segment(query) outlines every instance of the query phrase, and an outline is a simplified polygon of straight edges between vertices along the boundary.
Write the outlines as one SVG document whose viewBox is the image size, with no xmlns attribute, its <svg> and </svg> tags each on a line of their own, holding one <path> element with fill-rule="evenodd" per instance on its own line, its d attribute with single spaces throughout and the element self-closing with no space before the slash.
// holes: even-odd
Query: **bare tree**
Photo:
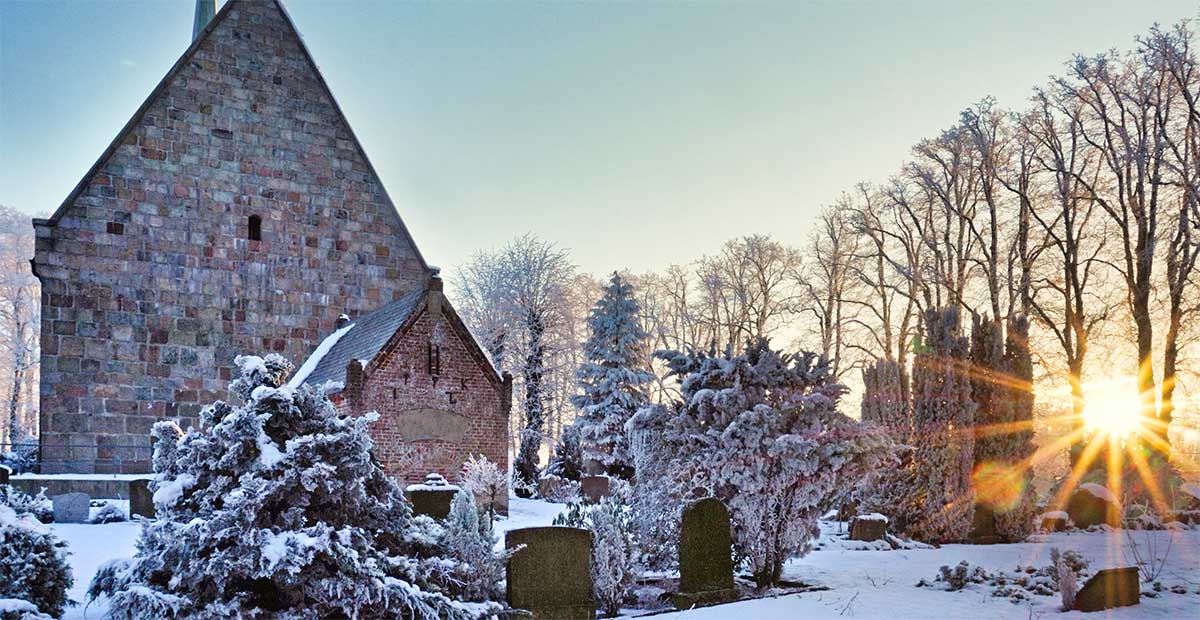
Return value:
<svg viewBox="0 0 1200 620">
<path fill-rule="evenodd" d="M 852 198 L 843 195 L 838 203 L 822 211 L 818 218 L 816 230 L 809 237 L 807 248 L 811 258 L 795 275 L 801 294 L 798 307 L 800 315 L 809 315 L 814 321 L 819 350 L 832 361 L 834 375 L 840 377 L 851 365 L 843 360 L 847 345 L 848 331 L 861 305 L 852 302 L 851 295 L 859 280 L 855 277 L 861 270 L 857 263 L 860 255 L 859 246 L 861 239 L 852 222 Z"/>
<path fill-rule="evenodd" d="M 40 332 L 39 285 L 32 275 L 28 262 L 33 252 L 33 232 L 29 216 L 9 207 L 0 205 L 0 357 L 8 389 L 8 393 L 0 422 L 0 446 L 12 444 L 28 436 L 37 434 L 36 385 L 39 363 L 38 343 Z"/>
<path fill-rule="evenodd" d="M 788 321 L 797 298 L 794 275 L 800 266 L 800 255 L 798 251 L 763 235 L 752 235 L 727 242 L 719 254 L 702 258 L 698 264 L 697 273 L 700 284 L 702 314 L 716 329 L 715 347 L 728 346 L 738 353 L 746 342 L 762 337 L 769 337 Z"/>
</svg>

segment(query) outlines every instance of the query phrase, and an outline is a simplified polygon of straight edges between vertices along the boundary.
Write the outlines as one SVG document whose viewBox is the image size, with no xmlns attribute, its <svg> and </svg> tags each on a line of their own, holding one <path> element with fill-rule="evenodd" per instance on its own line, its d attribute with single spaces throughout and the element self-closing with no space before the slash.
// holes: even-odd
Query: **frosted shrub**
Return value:
<svg viewBox="0 0 1200 620">
<path fill-rule="evenodd" d="M 201 411 L 201 428 L 184 433 L 171 422 L 156 423 L 153 491 L 158 519 L 144 523 L 134 559 L 111 562 L 98 571 L 89 588 L 89 597 L 107 596 L 110 606 L 103 618 L 127 620 L 254 618 L 261 620 L 315 620 L 328 618 L 461 620 L 474 617 L 485 608 L 456 601 L 455 575 L 465 570 L 439 547 L 444 531 L 428 518 L 414 518 L 398 482 L 384 474 L 374 456 L 367 426 L 378 416 L 341 417 L 324 394 L 306 385 L 293 389 L 284 384 L 292 365 L 278 355 L 236 358 L 241 372 L 229 387 L 245 403 L 237 407 L 219 401 Z"/>
<path fill-rule="evenodd" d="M 460 485 L 472 493 L 478 501 L 483 502 L 483 507 L 488 513 L 489 519 L 494 518 L 496 505 L 508 495 L 508 473 L 482 455 L 476 456 L 470 456 L 464 464 L 460 476 Z"/>
<path fill-rule="evenodd" d="M 28 513 L 42 523 L 53 523 L 53 505 L 51 500 L 45 496 L 44 489 L 33 496 L 24 493 L 10 485 L 0 485 L 0 505 L 10 506 L 18 514 Z"/>
<path fill-rule="evenodd" d="M 114 503 L 106 502 L 99 507 L 95 514 L 90 517 L 89 523 L 96 524 L 103 524 L 121 522 L 128 520 L 124 509 Z"/>
<path fill-rule="evenodd" d="M 458 569 L 455 576 L 460 583 L 463 598 L 473 601 L 499 600 L 503 595 L 500 584 L 505 577 L 506 562 L 511 553 L 495 551 L 496 538 L 490 517 L 487 513 L 481 514 L 475 503 L 473 493 L 461 489 L 454 497 L 445 526 L 445 545 L 449 556 L 458 561 Z"/>
<path fill-rule="evenodd" d="M 639 571 L 639 556 L 632 526 L 633 513 L 626 503 L 628 496 L 627 488 L 615 488 L 621 481 L 613 480 L 614 491 L 595 505 L 572 504 L 568 511 L 556 517 L 554 524 L 589 529 L 593 536 L 591 567 L 594 595 L 599 606 L 606 616 L 613 617 L 617 615 L 623 602 L 630 597 Z"/>
<path fill-rule="evenodd" d="M 597 462 L 608 474 L 627 479 L 634 473 L 625 424 L 649 400 L 645 386 L 655 378 L 647 370 L 646 343 L 649 336 L 641 326 L 639 304 L 633 293 L 633 286 L 615 273 L 587 319 L 590 335 L 583 348 L 586 360 L 576 372 L 582 394 L 572 398 L 572 403 L 581 410 L 575 424 L 580 427 L 584 462 Z"/>
<path fill-rule="evenodd" d="M 892 461 L 892 443 L 881 429 L 858 424 L 835 410 L 845 388 L 833 381 L 831 362 L 813 353 L 786 354 L 770 349 L 766 339 L 749 343 L 741 355 L 669 351 L 656 354 L 666 362 L 671 375 L 679 378 L 682 400 L 670 408 L 646 407 L 629 423 L 632 430 L 659 430 L 662 446 L 653 471 L 639 472 L 639 480 L 670 480 L 676 492 L 665 492 L 655 500 L 668 504 L 649 516 L 678 515 L 678 506 L 691 491 L 720 498 L 730 509 L 736 551 L 744 557 L 760 588 L 777 583 L 785 560 L 807 553 L 818 533 L 818 517 L 838 502 L 864 473 Z"/>
<path fill-rule="evenodd" d="M 67 591 L 74 583 L 67 560 L 68 553 L 65 544 L 54 536 L 50 528 L 41 522 L 31 513 L 19 510 L 4 502 L 8 495 L 0 496 L 0 599 L 13 599 L 25 602 L 26 606 L 13 602 L 11 615 L 16 618 L 33 620 L 43 615 L 59 617 L 66 606 L 74 603 L 67 598 Z"/>
</svg>

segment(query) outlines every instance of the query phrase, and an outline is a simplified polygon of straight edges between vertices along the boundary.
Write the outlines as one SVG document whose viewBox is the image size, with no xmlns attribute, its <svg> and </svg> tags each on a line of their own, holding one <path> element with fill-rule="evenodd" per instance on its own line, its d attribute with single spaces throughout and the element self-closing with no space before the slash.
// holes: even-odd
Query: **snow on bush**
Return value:
<svg viewBox="0 0 1200 620">
<path fill-rule="evenodd" d="M 7 488 L 0 496 L 0 599 L 14 600 L 6 604 L 5 614 L 14 618 L 31 619 L 39 618 L 43 614 L 54 617 L 60 616 L 66 606 L 75 604 L 67 598 L 67 590 L 74 584 L 67 558 L 66 544 L 53 535 L 51 529 L 26 510 L 27 505 L 13 506 L 7 502 L 14 492 Z"/>
<path fill-rule="evenodd" d="M 482 515 L 474 502 L 474 494 L 467 490 L 460 490 L 454 497 L 445 525 L 445 545 L 450 557 L 458 561 L 456 577 L 460 583 L 463 598 L 473 601 L 499 600 L 504 593 L 500 585 L 505 578 L 506 563 L 512 552 L 495 552 L 496 538 L 489 512 Z"/>
<path fill-rule="evenodd" d="M 89 588 L 89 597 L 108 596 L 106 619 L 137 620 L 220 618 L 297 619 L 462 619 L 475 617 L 482 608 L 455 601 L 459 563 L 443 556 L 441 528 L 428 519 L 414 518 L 397 482 L 385 475 L 372 455 L 368 426 L 378 416 L 341 417 L 323 393 L 306 385 L 294 388 L 284 386 L 292 365 L 278 355 L 236 358 L 241 374 L 229 386 L 245 403 L 237 407 L 219 401 L 201 411 L 201 427 L 184 433 L 170 421 L 153 426 L 157 520 L 144 523 L 134 559 L 110 562 L 98 571 Z"/>
<path fill-rule="evenodd" d="M 568 511 L 555 518 L 554 524 L 588 529 L 592 532 L 593 538 L 591 565 L 594 595 L 601 610 L 607 617 L 616 617 L 623 603 L 632 595 L 639 569 L 639 553 L 632 526 L 633 513 L 627 502 L 629 494 L 628 487 L 619 480 L 613 480 L 610 494 L 594 505 L 572 504 Z"/>
<path fill-rule="evenodd" d="M 32 496 L 24 493 L 10 485 L 0 485 L 0 505 L 6 505 L 11 507 L 19 514 L 30 514 L 39 521 L 43 523 L 53 523 L 53 505 L 51 500 L 45 496 L 45 488 Z"/>
<path fill-rule="evenodd" d="M 647 369 L 646 345 L 648 335 L 641 325 L 639 304 L 633 293 L 633 286 L 615 273 L 588 317 L 589 337 L 582 350 L 587 360 L 578 368 L 577 375 L 582 394 L 572 397 L 572 403 L 581 410 L 576 421 L 581 430 L 584 462 L 597 462 L 611 475 L 627 479 L 633 474 L 633 461 L 625 428 L 627 421 L 649 401 L 645 386 L 655 378 Z"/>
<path fill-rule="evenodd" d="M 53 620 L 51 616 L 41 613 L 36 606 L 26 601 L 20 599 L 0 598 L 0 620 Z"/>
<path fill-rule="evenodd" d="M 508 473 L 482 455 L 469 456 L 463 465 L 460 475 L 460 485 L 465 489 L 474 494 L 476 500 L 484 502 L 483 508 L 487 511 L 489 520 L 495 517 L 496 505 L 507 497 L 508 487 Z"/>
<path fill-rule="evenodd" d="M 645 499 L 666 505 L 648 518 L 675 517 L 684 497 L 710 495 L 722 500 L 730 510 L 736 551 L 744 557 L 760 588 L 777 583 L 784 561 L 807 552 L 819 532 L 817 518 L 835 505 L 864 473 L 890 461 L 892 444 L 881 428 L 859 424 L 835 410 L 845 388 L 833 380 L 831 362 L 813 353 L 785 354 L 771 349 L 766 339 L 748 343 L 743 354 L 665 351 L 655 354 L 666 362 L 670 375 L 679 378 L 681 399 L 670 408 L 646 407 L 630 422 L 631 430 L 657 430 L 660 440 L 653 471 L 638 472 L 638 480 L 670 481 L 656 490 L 658 497 Z"/>
<path fill-rule="evenodd" d="M 121 522 L 128 520 L 125 510 L 120 506 L 114 503 L 104 501 L 90 518 L 88 523 L 97 524 L 103 524 Z"/>
<path fill-rule="evenodd" d="M 933 582 L 923 579 L 916 583 L 917 587 L 930 587 L 947 591 L 960 591 L 976 585 L 988 588 L 991 596 L 1009 599 L 1012 603 L 1017 604 L 1030 600 L 1031 596 L 1053 596 L 1056 592 L 1061 593 L 1065 602 L 1068 592 L 1073 601 L 1075 584 L 1087 571 L 1087 562 L 1075 551 L 1060 552 L 1056 547 L 1051 552 L 1051 563 L 1046 567 L 1019 566 L 1013 571 L 991 571 L 964 561 L 953 567 L 942 565 Z"/>
</svg>

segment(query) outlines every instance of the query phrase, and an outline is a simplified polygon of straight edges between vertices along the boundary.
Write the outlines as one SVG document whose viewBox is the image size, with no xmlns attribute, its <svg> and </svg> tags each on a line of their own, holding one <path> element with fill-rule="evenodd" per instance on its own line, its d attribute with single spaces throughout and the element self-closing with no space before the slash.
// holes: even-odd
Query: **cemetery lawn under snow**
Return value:
<svg viewBox="0 0 1200 620">
<path fill-rule="evenodd" d="M 1165 590 L 1152 598 L 1144 594 L 1138 606 L 1093 613 L 1058 612 L 1058 596 L 1034 596 L 1018 605 L 992 595 L 990 586 L 970 586 L 956 593 L 914 585 L 923 578 L 932 582 L 943 564 L 953 566 L 964 560 L 991 571 L 1013 571 L 1019 565 L 1046 566 L 1052 547 L 1080 552 L 1093 570 L 1131 564 L 1124 553 L 1129 540 L 1124 532 L 1075 532 L 1033 536 L 1033 543 L 988 545 L 947 545 L 940 548 L 879 551 L 855 549 L 872 543 L 854 543 L 839 535 L 845 524 L 823 521 L 819 548 L 803 558 L 786 563 L 784 578 L 830 589 L 748 601 L 653 616 L 665 620 L 718 620 L 736 617 L 747 620 L 794 620 L 798 618 L 853 618 L 873 620 L 996 619 L 1027 620 L 1031 618 L 1078 619 L 1179 619 L 1200 617 L 1200 529 L 1130 532 L 1139 544 L 1148 536 L 1157 538 L 1161 549 L 1169 537 L 1172 543 L 1167 565 L 1160 578 Z M 68 543 L 75 583 L 68 596 L 81 604 L 66 611 L 63 620 L 79 620 L 101 616 L 103 600 L 85 607 L 85 589 L 99 566 L 112 558 L 132 557 L 140 525 L 124 522 L 104 525 L 51 524 L 55 534 Z M 564 505 L 514 498 L 510 502 L 511 516 L 497 522 L 497 534 L 516 528 L 549 525 Z M 1173 586 L 1184 586 L 1188 594 L 1166 591 Z"/>
</svg>

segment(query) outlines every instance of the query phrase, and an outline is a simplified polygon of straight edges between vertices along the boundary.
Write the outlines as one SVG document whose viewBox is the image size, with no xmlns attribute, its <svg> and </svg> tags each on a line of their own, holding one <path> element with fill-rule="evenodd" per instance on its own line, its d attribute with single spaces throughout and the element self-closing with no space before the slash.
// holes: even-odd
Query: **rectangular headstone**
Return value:
<svg viewBox="0 0 1200 620">
<path fill-rule="evenodd" d="M 11 470 L 6 466 L 0 464 L 0 485 L 8 485 L 10 478 L 11 474 Z"/>
<path fill-rule="evenodd" d="M 865 515 L 858 515 L 851 519 L 850 524 L 850 540 L 871 541 L 881 540 L 886 537 L 888 520 L 885 516 L 877 513 Z"/>
<path fill-rule="evenodd" d="M 592 548 L 592 533 L 585 529 L 553 526 L 511 530 L 505 534 L 506 550 L 521 547 L 510 559 L 506 570 L 508 603 L 512 608 L 531 611 L 534 620 L 591 620 L 597 617 L 590 568 Z"/>
<path fill-rule="evenodd" d="M 90 497 L 84 493 L 70 493 L 51 497 L 55 523 L 84 523 L 88 521 L 90 510 Z"/>
<path fill-rule="evenodd" d="M 609 477 L 604 475 L 588 475 L 582 477 L 580 481 L 580 492 L 585 503 L 592 504 L 598 503 L 610 493 L 611 481 Z"/>
<path fill-rule="evenodd" d="M 149 479 L 136 479 L 130 481 L 129 486 L 130 517 L 139 516 L 150 519 L 154 519 L 156 515 L 153 499 L 153 495 L 149 488 Z"/>
<path fill-rule="evenodd" d="M 678 607 L 684 608 L 733 600 L 738 597 L 733 580 L 733 564 L 731 552 L 731 524 L 729 512 L 723 503 L 715 498 L 705 498 L 686 507 L 682 515 L 679 546 L 680 587 L 672 602 Z"/>
<path fill-rule="evenodd" d="M 1136 605 L 1140 602 L 1140 585 L 1138 569 L 1134 566 L 1101 570 L 1089 579 L 1076 595 L 1074 606 L 1076 610 L 1084 612 L 1098 611 L 1116 607 Z"/>
</svg>

